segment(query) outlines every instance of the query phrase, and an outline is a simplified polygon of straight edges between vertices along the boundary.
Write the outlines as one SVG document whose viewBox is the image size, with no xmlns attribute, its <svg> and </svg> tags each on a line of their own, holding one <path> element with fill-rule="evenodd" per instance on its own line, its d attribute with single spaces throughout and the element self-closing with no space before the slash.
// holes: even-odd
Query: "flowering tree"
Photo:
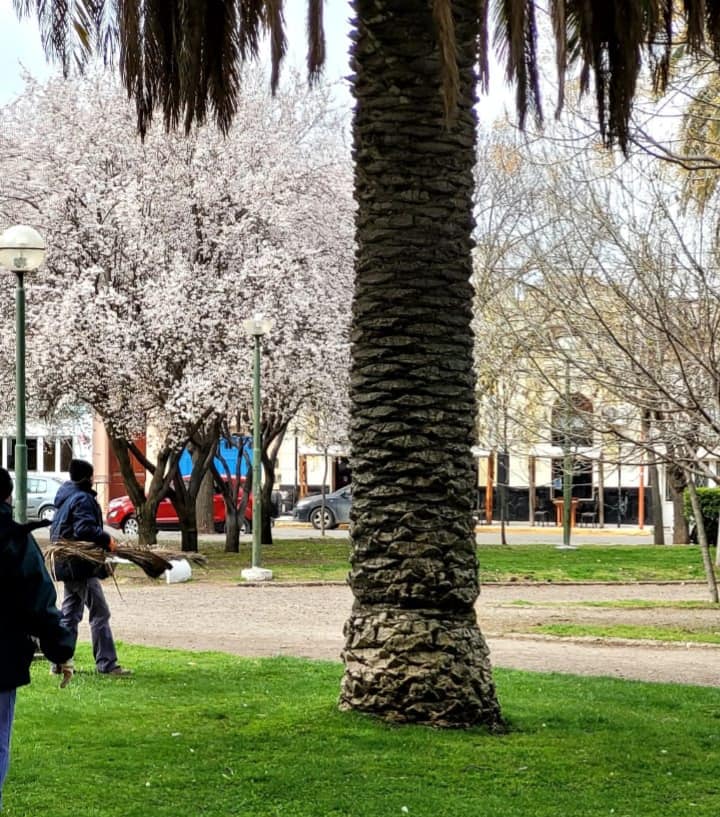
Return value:
<svg viewBox="0 0 720 817">
<path fill-rule="evenodd" d="M 352 212 L 348 163 L 329 120 L 305 102 L 306 91 L 292 86 L 272 104 L 261 80 L 249 75 L 243 113 L 227 139 L 210 127 L 197 129 L 188 140 L 153 129 L 142 144 L 134 135 L 134 114 L 120 90 L 103 75 L 84 80 L 29 87 L 26 95 L 3 112 L 16 148 L 5 174 L 31 180 L 32 203 L 15 209 L 16 218 L 29 217 L 44 233 L 50 250 L 33 299 L 28 369 L 35 397 L 47 410 L 67 399 L 86 401 L 103 419 L 139 517 L 143 538 L 153 541 L 156 505 L 169 490 L 184 521 L 183 548 L 196 548 L 194 502 L 202 473 L 186 487 L 177 483 L 177 463 L 184 446 L 226 416 L 248 411 L 251 376 L 251 342 L 240 330 L 241 319 L 259 311 L 274 318 L 275 328 L 265 344 L 264 411 L 282 431 L 299 407 L 321 388 L 327 388 L 326 370 L 344 364 L 349 318 Z M 151 424 L 159 433 L 154 459 L 144 455 L 133 442 Z M 152 476 L 147 487 L 136 481 L 129 456 L 134 454 Z M 270 445 L 277 432 L 265 436 Z"/>
</svg>

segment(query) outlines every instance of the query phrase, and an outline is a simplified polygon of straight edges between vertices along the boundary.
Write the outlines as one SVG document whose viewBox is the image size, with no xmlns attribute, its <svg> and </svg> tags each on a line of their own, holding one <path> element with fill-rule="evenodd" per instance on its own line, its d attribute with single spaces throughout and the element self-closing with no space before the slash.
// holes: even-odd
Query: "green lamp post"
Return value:
<svg viewBox="0 0 720 817">
<path fill-rule="evenodd" d="M 261 455 L 262 449 L 261 420 L 261 390 L 260 386 L 261 364 L 261 338 L 268 333 L 274 323 L 258 314 L 242 323 L 246 333 L 253 338 L 254 355 L 253 364 L 253 470 L 252 488 L 253 500 L 252 525 L 252 567 L 241 571 L 242 578 L 249 581 L 266 581 L 272 579 L 272 571 L 261 567 L 262 471 Z"/>
<path fill-rule="evenodd" d="M 14 273 L 16 277 L 16 434 L 15 457 L 15 520 L 22 523 L 26 522 L 27 498 L 27 467 L 25 369 L 25 303 L 24 274 L 33 271 L 41 265 L 45 257 L 45 243 L 40 234 L 32 227 L 25 225 L 17 225 L 9 228 L 0 235 L 0 265 Z"/>
</svg>

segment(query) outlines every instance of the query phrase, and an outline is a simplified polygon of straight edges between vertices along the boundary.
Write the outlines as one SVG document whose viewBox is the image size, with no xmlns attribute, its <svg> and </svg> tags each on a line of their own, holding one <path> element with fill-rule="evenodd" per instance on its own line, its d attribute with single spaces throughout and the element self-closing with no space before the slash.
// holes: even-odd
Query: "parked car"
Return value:
<svg viewBox="0 0 720 817">
<path fill-rule="evenodd" d="M 55 477 L 43 474 L 27 474 L 27 498 L 26 515 L 28 520 L 40 519 L 50 521 L 54 518 L 55 511 L 54 500 L 59 487 L 63 484 L 63 480 Z M 15 475 L 11 473 L 12 478 L 15 483 Z"/>
<path fill-rule="evenodd" d="M 106 524 L 114 528 L 122 530 L 126 535 L 138 535 L 138 522 L 134 505 L 127 495 L 110 500 L 106 517 Z M 180 527 L 177 513 L 170 499 L 165 498 L 159 503 L 156 515 L 156 521 L 159 528 L 167 530 L 176 529 Z M 226 515 L 225 504 L 223 495 L 216 492 L 213 496 L 213 517 L 216 532 L 220 533 L 224 532 Z M 250 531 L 252 526 L 252 493 L 246 507 L 244 518 L 241 523 L 241 533 L 246 533 Z"/>
<path fill-rule="evenodd" d="M 352 492 L 350 486 L 345 486 L 335 491 L 325 494 L 325 518 L 324 527 L 328 529 L 336 528 L 338 524 L 349 522 Z M 322 494 L 312 494 L 298 501 L 293 510 L 293 518 L 298 521 L 309 522 L 317 529 L 321 529 L 323 509 Z"/>
</svg>

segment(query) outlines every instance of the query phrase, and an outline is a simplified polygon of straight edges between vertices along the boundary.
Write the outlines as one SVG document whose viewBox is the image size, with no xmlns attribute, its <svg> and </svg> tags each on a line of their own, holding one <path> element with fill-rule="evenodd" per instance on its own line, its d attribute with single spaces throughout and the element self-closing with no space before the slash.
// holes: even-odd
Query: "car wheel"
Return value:
<svg viewBox="0 0 720 817">
<path fill-rule="evenodd" d="M 215 533 L 220 534 L 226 533 L 225 532 L 225 522 L 216 522 L 215 521 L 214 526 Z"/>
<path fill-rule="evenodd" d="M 38 515 L 40 520 L 48 521 L 52 521 L 54 518 L 56 510 L 54 506 L 45 506 L 40 510 Z"/>
<path fill-rule="evenodd" d="M 123 533 L 130 536 L 137 536 L 139 531 L 139 527 L 137 518 L 133 514 L 132 516 L 127 517 L 122 526 Z"/>
<path fill-rule="evenodd" d="M 310 521 L 315 529 L 322 529 L 322 519 L 323 515 L 322 508 L 318 507 L 313 510 L 310 515 Z M 333 529 L 336 525 L 335 518 L 331 510 L 326 507 L 324 515 L 325 519 L 324 524 L 325 529 Z"/>
</svg>

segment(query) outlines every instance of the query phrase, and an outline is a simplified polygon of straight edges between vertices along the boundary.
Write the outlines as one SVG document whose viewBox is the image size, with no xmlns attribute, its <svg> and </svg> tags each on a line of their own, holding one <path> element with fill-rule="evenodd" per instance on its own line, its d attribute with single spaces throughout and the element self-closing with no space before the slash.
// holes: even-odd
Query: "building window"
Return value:
<svg viewBox="0 0 720 817">
<path fill-rule="evenodd" d="M 26 438 L 27 458 L 27 471 L 38 471 L 38 438 Z M 6 469 L 14 471 L 16 467 L 16 438 L 9 438 L 5 439 L 6 457 Z"/>
<path fill-rule="evenodd" d="M 46 438 L 43 441 L 43 464 L 42 471 L 49 472 L 55 471 L 55 440 Z"/>
<path fill-rule="evenodd" d="M 593 406 L 591 401 L 581 393 L 569 394 L 569 404 L 565 397 L 558 398 L 552 409 L 551 426 L 551 440 L 553 445 L 561 447 L 567 443 L 571 448 L 591 447 L 593 443 Z"/>
<path fill-rule="evenodd" d="M 59 470 L 65 472 L 69 470 L 70 462 L 73 457 L 73 441 L 71 437 L 65 437 L 58 440 L 60 451 L 60 465 Z"/>
<path fill-rule="evenodd" d="M 27 471 L 38 471 L 38 438 L 30 438 L 26 440 L 27 448 Z"/>
</svg>

